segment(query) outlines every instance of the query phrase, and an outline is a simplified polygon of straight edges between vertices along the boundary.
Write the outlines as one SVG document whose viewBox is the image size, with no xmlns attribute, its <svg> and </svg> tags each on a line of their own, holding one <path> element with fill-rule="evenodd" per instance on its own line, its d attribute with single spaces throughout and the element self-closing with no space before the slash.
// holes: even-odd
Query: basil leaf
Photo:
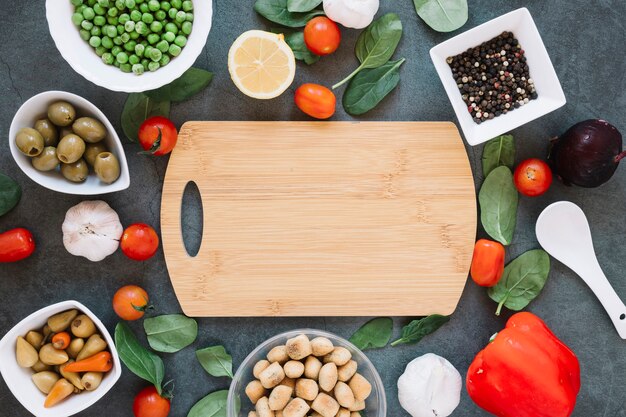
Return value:
<svg viewBox="0 0 626 417">
<path fill-rule="evenodd" d="M 389 13 L 372 22 L 358 37 L 355 49 L 356 55 L 360 62 L 360 66 L 347 77 L 343 80 L 333 86 L 334 89 L 342 85 L 354 77 L 357 73 L 366 68 L 377 68 L 388 62 L 395 51 L 402 35 L 402 24 L 398 16 L 394 13 Z"/>
<path fill-rule="evenodd" d="M 288 0 L 287 4 L 287 8 L 289 12 L 308 12 L 314 9 L 319 6 L 322 2 L 322 0 Z"/>
<path fill-rule="evenodd" d="M 162 383 L 164 376 L 164 365 L 161 358 L 141 345 L 128 325 L 124 322 L 119 322 L 115 329 L 115 344 L 120 358 L 129 370 L 139 377 L 153 384 L 160 396 L 162 392 Z"/>
<path fill-rule="evenodd" d="M 404 57 L 400 60 L 396 61 L 390 61 L 378 68 L 362 70 L 351 80 L 343 96 L 343 105 L 346 112 L 352 115 L 360 115 L 365 113 L 372 109 L 382 101 L 398 84 L 400 80 L 399 68 L 405 61 Z"/>
<path fill-rule="evenodd" d="M 483 149 L 482 160 L 483 177 L 485 178 L 496 168 L 500 166 L 508 166 L 511 170 L 514 165 L 515 155 L 515 147 L 513 135 L 502 135 L 488 141 Z"/>
<path fill-rule="evenodd" d="M 158 101 L 165 101 L 178 102 L 186 100 L 206 88 L 211 82 L 213 75 L 211 72 L 201 69 L 192 67 L 185 72 L 181 77 L 169 84 L 154 90 L 148 91 L 143 93 L 151 99 Z"/>
<path fill-rule="evenodd" d="M 386 346 L 391 338 L 393 329 L 393 320 L 388 317 L 379 317 L 371 320 L 356 331 L 349 340 L 352 343 L 361 350 L 365 350 L 373 348 L 382 348 Z"/>
<path fill-rule="evenodd" d="M 196 356 L 201 365 L 205 370 L 209 374 L 216 377 L 227 376 L 233 379 L 232 364 L 232 357 L 228 354 L 223 346 L 213 346 L 202 349 L 196 351 Z"/>
<path fill-rule="evenodd" d="M 180 350 L 194 342 L 197 336 L 197 323 L 194 319 L 178 314 L 165 315 L 144 319 L 144 327 L 148 341 L 152 349 L 160 352 L 173 353 Z"/>
<path fill-rule="evenodd" d="M 304 36 L 303 32 L 295 32 L 284 36 L 286 42 L 292 50 L 296 59 L 304 61 L 308 65 L 310 65 L 318 61 L 319 61 L 320 57 L 309 50 L 306 45 L 304 40 Z"/>
<path fill-rule="evenodd" d="M 499 315 L 503 306 L 515 311 L 519 311 L 526 307 L 532 300 L 538 296 L 547 281 L 550 270 L 550 260 L 548 254 L 544 251 L 540 249 L 535 249 L 524 253 L 515 259 L 506 266 L 503 274 L 500 280 L 495 286 L 488 289 L 488 294 L 491 299 L 499 303 L 497 308 L 496 315 Z"/>
<path fill-rule="evenodd" d="M 401 344 L 417 343 L 424 337 L 434 332 L 450 320 L 450 316 L 445 316 L 434 314 L 423 318 L 412 321 L 402 329 L 402 337 L 390 344 L 394 346 Z"/>
<path fill-rule="evenodd" d="M 518 194 L 513 182 L 513 177 L 510 169 L 505 166 L 500 166 L 491 171 L 485 180 L 479 192 L 479 201 L 481 213 L 481 221 L 485 230 L 491 237 L 504 245 L 508 245 L 511 243 L 515 229 L 518 203 Z"/>
<path fill-rule="evenodd" d="M 226 410 L 227 404 L 228 390 L 222 390 L 211 393 L 199 401 L 192 407 L 187 416 L 188 417 L 227 417 Z"/>
<path fill-rule="evenodd" d="M 468 21 L 468 9 L 467 0 L 413 0 L 417 13 L 425 22 L 429 26 L 433 29 L 439 32 L 448 32 L 453 31 L 463 26 Z"/>
<path fill-rule="evenodd" d="M 256 0 L 254 6 L 255 11 L 267 19 L 275 23 L 290 27 L 304 27 L 309 20 L 316 16 L 323 15 L 325 13 L 321 10 L 314 10 L 304 13 L 296 13 L 288 11 L 288 0 Z"/>
<path fill-rule="evenodd" d="M 121 116 L 121 123 L 123 131 L 129 140 L 134 141 L 138 141 L 138 132 L 141 125 L 147 118 L 154 116 L 161 116 L 168 117 L 170 110 L 170 101 L 161 101 L 155 100 L 142 93 L 130 93 L 126 101 Z"/>
<path fill-rule="evenodd" d="M 3 174 L 0 174 L 0 216 L 1 216 L 7 213 L 11 210 L 17 205 L 21 198 L 22 193 L 21 188 L 18 183 L 11 178 Z"/>
</svg>

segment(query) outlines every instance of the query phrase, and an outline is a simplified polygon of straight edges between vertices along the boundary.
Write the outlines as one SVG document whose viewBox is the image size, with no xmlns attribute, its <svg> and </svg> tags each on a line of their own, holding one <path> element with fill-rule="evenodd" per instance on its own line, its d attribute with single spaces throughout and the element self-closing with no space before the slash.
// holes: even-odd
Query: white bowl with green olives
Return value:
<svg viewBox="0 0 626 417">
<path fill-rule="evenodd" d="M 86 99 L 71 93 L 59 91 L 49 91 L 37 95 L 26 101 L 16 113 L 10 126 L 9 139 L 11 152 L 16 162 L 23 172 L 34 181 L 49 189 L 67 194 L 82 195 L 96 195 L 120 191 L 129 187 L 130 181 L 128 167 L 124 151 L 119 138 L 110 122 L 98 108 Z"/>
</svg>

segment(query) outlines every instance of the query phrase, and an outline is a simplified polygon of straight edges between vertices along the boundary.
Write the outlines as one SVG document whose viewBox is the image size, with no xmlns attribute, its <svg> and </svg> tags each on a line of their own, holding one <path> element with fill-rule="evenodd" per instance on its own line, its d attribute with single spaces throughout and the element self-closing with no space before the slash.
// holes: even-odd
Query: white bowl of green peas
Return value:
<svg viewBox="0 0 626 417">
<path fill-rule="evenodd" d="M 50 33 L 60 53 L 73 69 L 88 80 L 109 90 L 125 92 L 141 92 L 158 88 L 175 80 L 191 67 L 205 46 L 211 26 L 212 16 L 212 0 L 46 0 L 46 14 Z"/>
</svg>

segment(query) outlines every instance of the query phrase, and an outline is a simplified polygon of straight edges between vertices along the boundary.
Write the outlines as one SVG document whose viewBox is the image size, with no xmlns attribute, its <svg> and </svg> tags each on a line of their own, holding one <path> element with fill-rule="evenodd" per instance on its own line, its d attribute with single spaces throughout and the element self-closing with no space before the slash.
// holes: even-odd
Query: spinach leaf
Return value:
<svg viewBox="0 0 626 417">
<path fill-rule="evenodd" d="M 400 80 L 399 68 L 405 61 L 404 57 L 400 60 L 396 61 L 390 61 L 383 65 L 377 68 L 363 70 L 351 80 L 343 96 L 343 105 L 346 112 L 352 115 L 360 115 L 365 113 L 372 109 L 382 101 L 398 84 Z"/>
<path fill-rule="evenodd" d="M 314 9 L 319 6 L 322 2 L 322 0 L 288 0 L 287 4 L 287 8 L 289 12 L 308 12 Z"/>
<path fill-rule="evenodd" d="M 413 0 L 417 14 L 433 29 L 439 32 L 448 32 L 456 30 L 465 24 L 468 19 L 468 9 L 467 0 Z"/>
<path fill-rule="evenodd" d="M 333 86 L 334 89 L 346 83 L 362 70 L 366 68 L 377 68 L 388 62 L 395 51 L 399 43 L 403 31 L 402 24 L 398 16 L 394 13 L 389 13 L 372 22 L 358 37 L 355 49 L 356 55 L 361 65 L 343 80 Z"/>
<path fill-rule="evenodd" d="M 497 308 L 496 315 L 499 315 L 503 306 L 511 310 L 517 311 L 521 310 L 529 304 L 533 299 L 537 297 L 543 288 L 547 280 L 550 270 L 550 260 L 548 254 L 544 251 L 540 249 L 536 249 L 524 253 L 515 259 L 506 266 L 503 274 L 497 285 L 488 289 L 488 294 L 491 299 L 499 303 Z"/>
<path fill-rule="evenodd" d="M 294 53 L 295 59 L 304 61 L 308 66 L 316 62 L 320 59 L 320 56 L 316 55 L 309 50 L 306 45 L 304 40 L 304 36 L 303 32 L 295 32 L 284 36 L 285 40 Z"/>
<path fill-rule="evenodd" d="M 121 124 L 124 132 L 128 139 L 134 142 L 138 140 L 138 132 L 141 125 L 147 118 L 154 116 L 161 116 L 168 117 L 170 110 L 170 101 L 161 101 L 155 100 L 142 93 L 131 93 L 126 100 L 121 117 Z"/>
<path fill-rule="evenodd" d="M 205 70 L 192 67 L 184 73 L 181 77 L 169 84 L 154 90 L 148 91 L 143 93 L 151 99 L 157 101 L 165 101 L 178 102 L 186 100 L 201 91 L 209 85 L 213 77 L 212 73 Z"/>
<path fill-rule="evenodd" d="M 305 13 L 291 12 L 288 9 L 288 0 L 256 0 L 254 6 L 254 10 L 267 19 L 278 24 L 289 27 L 304 27 L 309 20 L 316 16 L 323 15 L 325 13 L 321 10 L 314 10 Z"/>
<path fill-rule="evenodd" d="M 393 329 L 393 320 L 388 317 L 379 317 L 371 320 L 365 324 L 354 333 L 349 340 L 352 343 L 361 350 L 364 350 L 372 348 L 382 348 L 386 346 L 391 338 Z"/>
<path fill-rule="evenodd" d="M 203 398 L 194 405 L 188 413 L 187 417 L 226 417 L 226 408 L 227 404 L 228 390 L 220 390 L 212 393 Z"/>
<path fill-rule="evenodd" d="M 485 230 L 491 237 L 504 245 L 508 245 L 511 243 L 515 229 L 518 203 L 518 194 L 513 182 L 513 177 L 510 169 L 505 166 L 501 166 L 491 171 L 485 180 L 479 192 L 479 201 L 481 213 L 481 221 Z"/>
<path fill-rule="evenodd" d="M 402 344 L 417 343 L 424 337 L 434 332 L 450 320 L 450 316 L 445 316 L 434 314 L 423 318 L 411 321 L 410 323 L 403 328 L 401 338 L 391 343 L 391 346 L 395 346 Z"/>
<path fill-rule="evenodd" d="M 209 374 L 216 377 L 227 376 L 233 379 L 232 364 L 232 357 L 228 354 L 223 346 L 213 346 L 202 349 L 196 351 L 196 356 L 201 365 L 205 370 Z"/>
<path fill-rule="evenodd" d="M 0 216 L 1 216 L 7 213 L 11 210 L 17 205 L 21 198 L 22 193 L 21 188 L 18 183 L 11 178 L 3 174 L 0 174 Z"/>
<path fill-rule="evenodd" d="M 194 342 L 197 336 L 197 323 L 194 319 L 178 314 L 172 314 L 144 319 L 144 327 L 148 341 L 152 349 L 160 352 L 173 353 L 180 350 Z"/>
<path fill-rule="evenodd" d="M 485 144 L 482 156 L 482 161 L 483 177 L 485 178 L 496 168 L 500 166 L 506 166 L 512 169 L 515 157 L 515 147 L 513 135 L 502 135 L 490 140 L 490 141 Z"/>
<path fill-rule="evenodd" d="M 129 370 L 139 377 L 153 384 L 160 395 L 162 392 L 162 383 L 164 376 L 164 365 L 162 361 L 158 356 L 141 345 L 128 325 L 124 322 L 119 322 L 115 329 L 115 344 L 120 358 Z"/>
</svg>

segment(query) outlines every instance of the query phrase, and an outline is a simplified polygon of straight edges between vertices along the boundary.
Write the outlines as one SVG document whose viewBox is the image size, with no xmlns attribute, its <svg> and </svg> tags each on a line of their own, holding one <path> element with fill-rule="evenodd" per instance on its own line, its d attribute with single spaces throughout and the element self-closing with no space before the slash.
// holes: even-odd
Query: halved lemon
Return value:
<svg viewBox="0 0 626 417">
<path fill-rule="evenodd" d="M 234 83 L 244 94 L 257 99 L 270 99 L 279 96 L 292 84 L 295 74 L 296 67 L 295 58 L 292 50 L 286 43 L 282 34 L 276 34 L 259 30 L 250 30 L 240 35 L 235 41 L 229 50 L 228 63 L 229 72 Z"/>
</svg>

